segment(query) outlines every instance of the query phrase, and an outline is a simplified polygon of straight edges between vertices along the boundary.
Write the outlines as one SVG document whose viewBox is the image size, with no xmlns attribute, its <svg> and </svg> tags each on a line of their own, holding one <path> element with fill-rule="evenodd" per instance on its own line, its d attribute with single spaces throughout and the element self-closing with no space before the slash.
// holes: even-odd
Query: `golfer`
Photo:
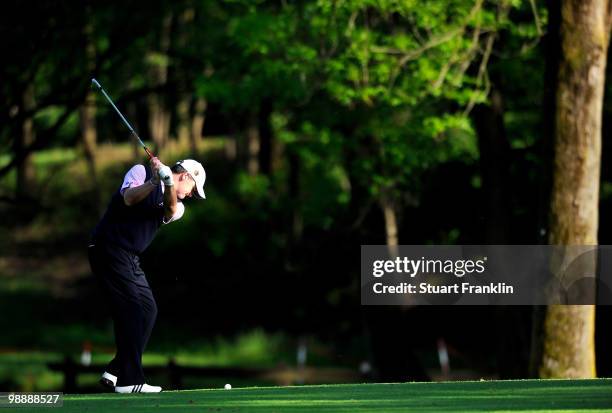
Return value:
<svg viewBox="0 0 612 413">
<path fill-rule="evenodd" d="M 117 393 L 152 393 L 161 391 L 161 387 L 145 384 L 142 365 L 142 355 L 151 333 L 157 314 L 156 302 L 139 261 L 139 256 L 150 244 L 160 226 L 180 219 L 184 213 L 183 199 L 190 197 L 205 199 L 203 186 L 207 175 L 199 162 L 189 159 L 179 161 L 171 168 L 152 157 L 150 166 L 135 165 L 125 175 L 123 183 L 113 196 L 103 217 L 94 230 L 88 250 L 92 271 L 100 282 L 111 310 L 114 326 L 116 349 L 115 357 L 108 365 L 100 380 L 103 385 L 113 388 Z"/>
</svg>

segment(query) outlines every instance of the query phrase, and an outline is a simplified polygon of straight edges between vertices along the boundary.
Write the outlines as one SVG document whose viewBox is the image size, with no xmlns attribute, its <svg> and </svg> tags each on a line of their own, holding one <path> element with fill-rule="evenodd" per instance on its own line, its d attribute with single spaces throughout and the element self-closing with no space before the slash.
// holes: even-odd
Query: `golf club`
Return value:
<svg viewBox="0 0 612 413">
<path fill-rule="evenodd" d="M 146 152 L 150 159 L 155 155 L 151 152 L 140 138 L 133 128 L 120 111 L 98 81 L 94 78 L 91 79 L 92 84 L 97 87 L 112 106 L 128 128 L 137 141 L 142 147 Z"/>
</svg>

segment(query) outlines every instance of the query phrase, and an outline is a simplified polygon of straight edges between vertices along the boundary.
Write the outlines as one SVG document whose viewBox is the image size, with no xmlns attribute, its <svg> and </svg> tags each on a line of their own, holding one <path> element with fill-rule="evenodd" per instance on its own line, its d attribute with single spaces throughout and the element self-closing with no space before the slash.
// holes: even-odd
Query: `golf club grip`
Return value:
<svg viewBox="0 0 612 413">
<path fill-rule="evenodd" d="M 136 138 L 136 140 L 139 144 L 145 151 L 149 157 L 150 158 L 154 158 L 155 156 L 148 148 L 140 138 L 136 132 L 132 129 L 131 131 L 132 135 Z"/>
<path fill-rule="evenodd" d="M 155 157 L 153 153 L 145 146 L 144 149 L 145 151 L 148 155 L 150 159 L 154 158 Z"/>
</svg>

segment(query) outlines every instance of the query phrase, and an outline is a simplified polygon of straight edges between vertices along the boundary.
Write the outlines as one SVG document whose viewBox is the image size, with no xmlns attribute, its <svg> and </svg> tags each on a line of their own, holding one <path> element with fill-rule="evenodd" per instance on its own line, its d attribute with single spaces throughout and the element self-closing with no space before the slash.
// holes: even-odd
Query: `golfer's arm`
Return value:
<svg viewBox="0 0 612 413">
<path fill-rule="evenodd" d="M 169 220 L 173 217 L 177 210 L 177 201 L 176 190 L 173 185 L 171 186 L 165 186 L 164 191 L 164 217 L 165 221 Z"/>
<path fill-rule="evenodd" d="M 127 206 L 131 206 L 137 204 L 148 196 L 155 187 L 156 185 L 149 180 L 145 182 L 141 185 L 135 187 L 131 187 L 126 189 L 123 194 L 124 202 Z"/>
</svg>

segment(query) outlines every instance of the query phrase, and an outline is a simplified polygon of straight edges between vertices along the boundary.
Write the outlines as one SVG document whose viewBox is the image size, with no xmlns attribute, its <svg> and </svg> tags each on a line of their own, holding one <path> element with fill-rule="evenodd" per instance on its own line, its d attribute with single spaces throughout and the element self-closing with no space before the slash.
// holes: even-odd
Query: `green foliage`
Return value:
<svg viewBox="0 0 612 413">
<path fill-rule="evenodd" d="M 270 182 L 269 178 L 263 175 L 252 175 L 242 172 L 237 177 L 237 190 L 243 202 L 256 204 L 263 202 L 267 199 L 270 188 Z"/>
<path fill-rule="evenodd" d="M 147 73 L 153 66 L 166 66 L 175 74 L 177 90 L 190 91 L 217 105 L 240 126 L 242 120 L 257 114 L 263 100 L 272 102 L 274 115 L 286 118 L 274 127 L 277 139 L 289 146 L 292 153 L 297 153 L 307 169 L 319 163 L 342 169 L 374 194 L 384 188 L 402 190 L 417 185 L 424 171 L 454 159 L 471 162 L 477 157 L 475 137 L 469 121 L 469 111 L 474 105 L 486 102 L 490 85 L 488 40 L 502 38 L 513 49 L 521 49 L 523 41 L 537 39 L 546 20 L 546 12 L 538 8 L 540 26 L 534 24 L 530 2 L 515 0 L 499 4 L 487 1 L 457 0 L 424 2 L 387 0 L 383 1 L 358 0 L 346 2 L 319 0 L 314 2 L 218 1 L 209 0 L 180 4 L 154 3 L 147 10 L 128 14 L 136 20 L 125 26 L 126 18 L 113 16 L 111 7 L 99 7 L 77 13 L 79 31 L 69 30 L 57 32 L 60 45 L 81 37 L 81 31 L 89 26 L 89 38 L 96 47 L 103 76 L 134 89 L 147 88 Z M 72 58 L 74 69 L 66 70 L 61 63 L 67 58 L 65 48 L 55 47 L 50 58 L 42 58 L 34 73 L 9 72 L 15 79 L 34 77 L 37 97 L 57 94 L 57 84 L 65 92 L 64 77 L 80 74 L 87 60 L 82 51 Z M 62 114 L 63 104 L 45 106 L 36 114 L 37 128 L 49 128 Z M 274 181 L 265 188 L 242 177 L 238 179 L 238 192 L 248 197 L 272 190 Z M 77 117 L 70 116 L 56 140 L 62 143 L 75 142 L 78 135 Z M 168 52 L 160 50 L 159 41 L 163 20 L 172 19 L 172 47 Z M 346 163 L 346 153 L 354 150 L 367 155 Z M 506 75 L 521 77 L 522 70 L 508 70 Z M 56 17 L 62 22 L 69 21 L 70 13 Z"/>
<path fill-rule="evenodd" d="M 306 165 L 315 165 L 318 157 L 329 165 L 342 165 L 342 152 L 351 147 L 360 147 L 369 154 L 347 167 L 376 195 L 382 188 L 399 190 L 416 185 L 423 171 L 453 159 L 463 159 L 471 163 L 477 156 L 475 137 L 465 108 L 487 100 L 486 72 L 476 70 L 485 58 L 481 51 L 487 34 L 504 28 L 509 22 L 495 7 L 467 1 L 437 2 L 380 2 L 358 1 L 346 3 L 320 1 L 300 7 L 282 7 L 273 23 L 265 11 L 234 18 L 230 32 L 240 40 L 239 45 L 244 54 L 264 58 L 250 65 L 239 90 L 253 96 L 260 92 L 249 86 L 249 81 L 268 85 L 263 94 L 286 104 L 304 98 L 311 107 L 275 121 L 276 136 L 297 152 Z M 346 111 L 359 113 L 353 137 L 335 133 L 338 120 L 311 118 L 318 110 L 337 110 L 338 105 L 344 109 L 338 112 L 340 117 Z M 332 155 L 321 153 L 327 139 L 334 134 L 338 135 Z M 312 102 L 312 95 L 326 93 L 332 101 Z M 304 79 L 314 91 L 301 89 Z M 283 37 L 276 30 L 265 30 L 272 27 L 282 29 Z M 326 106 L 314 108 L 322 103 Z"/>
<path fill-rule="evenodd" d="M 304 167 L 303 171 L 302 194 L 302 198 L 300 204 L 296 206 L 302 213 L 305 226 L 315 228 L 326 229 L 330 229 L 340 212 L 344 210 L 349 200 L 350 195 L 346 171 L 339 165 L 331 166 L 322 161 Z"/>
</svg>

